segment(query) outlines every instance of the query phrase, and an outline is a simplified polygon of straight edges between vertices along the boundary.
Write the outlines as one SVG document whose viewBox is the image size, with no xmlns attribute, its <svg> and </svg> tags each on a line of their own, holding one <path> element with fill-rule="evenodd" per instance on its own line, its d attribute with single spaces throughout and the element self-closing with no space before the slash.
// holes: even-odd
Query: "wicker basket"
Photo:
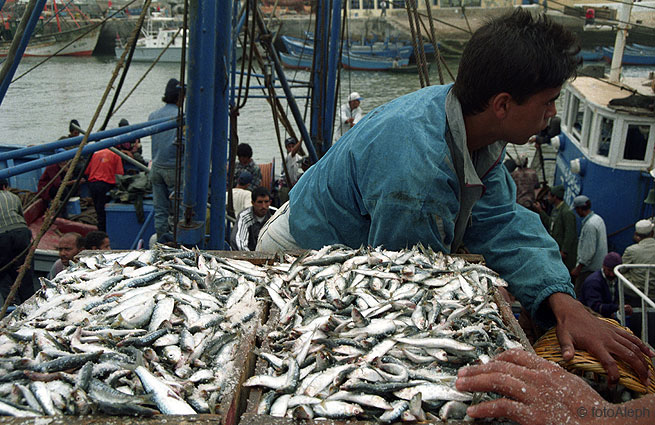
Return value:
<svg viewBox="0 0 655 425">
<path fill-rule="evenodd" d="M 570 362 L 564 363 L 558 339 L 556 335 L 556 329 L 554 326 L 542 336 L 534 345 L 534 349 L 537 355 L 560 365 L 570 371 L 579 374 L 583 372 L 592 372 L 599 375 L 606 376 L 606 372 L 601 364 L 597 359 L 587 352 L 582 350 L 576 350 L 573 358 Z M 619 383 L 631 390 L 642 394 L 651 393 L 655 393 L 655 379 L 651 379 L 649 387 L 647 387 L 642 384 L 633 370 L 628 364 L 618 359 L 617 363 L 620 375 Z M 629 329 L 621 326 L 616 321 L 609 319 L 599 318 L 628 332 L 632 333 Z M 655 369 L 649 358 L 648 363 L 652 376 L 655 376 Z"/>
</svg>

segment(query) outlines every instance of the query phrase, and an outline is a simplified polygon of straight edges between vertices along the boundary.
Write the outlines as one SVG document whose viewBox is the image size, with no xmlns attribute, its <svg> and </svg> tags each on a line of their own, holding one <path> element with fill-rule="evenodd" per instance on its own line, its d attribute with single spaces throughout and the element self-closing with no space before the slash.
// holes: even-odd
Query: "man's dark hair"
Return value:
<svg viewBox="0 0 655 425">
<path fill-rule="evenodd" d="M 494 95 L 505 92 L 510 94 L 514 100 L 520 104 L 536 93 L 562 85 L 565 81 L 576 75 L 576 69 L 580 62 L 576 56 L 580 49 L 576 36 L 561 25 L 553 22 L 544 15 L 533 17 L 529 11 L 519 8 L 514 12 L 492 20 L 477 30 L 467 44 L 462 55 L 457 76 L 453 89 L 465 116 L 482 112 Z"/>
<path fill-rule="evenodd" d="M 8 179 L 5 178 L 1 178 L 0 181 L 0 190 L 4 189 L 10 186 L 9 185 Z"/>
<path fill-rule="evenodd" d="M 245 143 L 240 143 L 237 147 L 236 153 L 237 157 L 243 157 L 252 158 L 253 154 L 253 153 L 252 149 L 250 145 Z"/>
<path fill-rule="evenodd" d="M 67 236 L 71 236 L 75 238 L 75 243 L 77 248 L 80 249 L 84 249 L 85 245 L 85 237 L 80 234 L 76 232 L 69 232 L 62 235 L 62 238 Z"/>
<path fill-rule="evenodd" d="M 91 231 L 86 235 L 85 242 L 85 249 L 92 249 L 100 247 L 104 239 L 108 238 L 108 234 L 103 231 Z"/>
<path fill-rule="evenodd" d="M 69 132 L 71 133 L 74 131 L 79 131 L 77 127 L 81 127 L 77 119 L 72 119 L 69 124 Z"/>
<path fill-rule="evenodd" d="M 257 198 L 266 196 L 267 197 L 271 198 L 271 194 L 270 193 L 266 188 L 262 187 L 257 187 L 257 188 L 253 190 L 251 195 L 251 199 L 253 203 L 257 200 Z"/>
</svg>

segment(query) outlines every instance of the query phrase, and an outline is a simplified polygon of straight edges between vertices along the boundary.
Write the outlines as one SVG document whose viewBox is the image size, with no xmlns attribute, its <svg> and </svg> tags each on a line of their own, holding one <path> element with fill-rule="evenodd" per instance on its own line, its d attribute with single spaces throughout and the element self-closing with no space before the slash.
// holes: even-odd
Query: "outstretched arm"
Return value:
<svg viewBox="0 0 655 425">
<path fill-rule="evenodd" d="M 652 424 L 655 416 L 655 396 L 649 395 L 627 403 L 615 405 L 606 401 L 580 378 L 566 371 L 559 366 L 535 355 L 521 350 L 511 350 L 501 354 L 488 364 L 464 368 L 460 370 L 456 384 L 457 390 L 476 392 L 494 392 L 506 397 L 468 407 L 467 414 L 473 418 L 507 418 L 524 425 L 565 423 L 570 424 L 606 424 L 616 423 L 616 414 L 621 408 L 624 413 L 630 411 L 632 415 L 624 415 L 621 423 L 631 425 Z"/>
</svg>

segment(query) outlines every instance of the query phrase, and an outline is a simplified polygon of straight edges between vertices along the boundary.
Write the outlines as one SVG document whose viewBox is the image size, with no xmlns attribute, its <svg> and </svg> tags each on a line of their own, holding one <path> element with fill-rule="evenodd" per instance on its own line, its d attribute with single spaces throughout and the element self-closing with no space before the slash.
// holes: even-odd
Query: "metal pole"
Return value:
<svg viewBox="0 0 655 425">
<path fill-rule="evenodd" d="M 0 72 L 0 106 L 4 98 L 29 41 L 32 35 L 40 16 L 41 12 L 46 4 L 46 0 L 31 0 L 24 12 L 16 32 L 5 61 Z"/>
<path fill-rule="evenodd" d="M 82 156 L 123 143 L 130 141 L 137 137 L 144 137 L 151 134 L 168 130 L 177 127 L 176 121 L 169 121 L 169 122 L 146 128 L 130 133 L 110 138 L 85 146 L 82 151 Z M 18 165 L 0 170 L 0 178 L 7 178 L 15 175 L 20 174 L 73 158 L 76 153 L 75 149 L 59 153 Z"/>
<path fill-rule="evenodd" d="M 290 88 L 279 59 L 275 48 L 272 44 L 270 37 L 262 37 L 262 43 L 265 43 L 275 66 L 276 72 L 284 91 L 290 108 L 295 121 L 298 127 L 312 162 L 317 162 L 318 158 L 311 139 L 303 120 L 299 109 Z M 270 34 L 263 23 L 260 15 L 257 11 L 257 21 L 262 34 L 270 35 Z"/>
<path fill-rule="evenodd" d="M 329 56 L 328 62 L 327 85 L 326 93 L 324 101 L 325 109 L 323 119 L 323 140 L 322 153 L 325 154 L 331 146 L 334 128 L 333 121 L 336 105 L 336 75 L 340 61 L 338 43 L 340 41 L 341 23 L 340 17 L 342 6 L 341 0 L 334 0 L 332 12 L 331 26 L 330 45 L 328 52 Z"/>
<path fill-rule="evenodd" d="M 23 157 L 29 155 L 52 151 L 59 148 L 65 148 L 78 145 L 82 141 L 84 136 L 77 136 L 46 143 L 41 145 L 33 146 L 17 149 L 11 151 L 0 153 L 0 161 Z M 88 141 L 94 141 L 125 134 L 129 135 L 133 131 L 163 123 L 170 120 L 169 118 L 163 118 L 142 123 L 93 133 L 88 136 Z"/>
<path fill-rule="evenodd" d="M 622 59 L 627 37 L 627 30 L 629 25 L 632 6 L 633 4 L 632 0 L 628 2 L 622 2 L 619 11 L 619 21 L 612 58 L 609 79 L 612 82 L 618 83 L 620 76 Z"/>
<path fill-rule="evenodd" d="M 215 141 L 212 145 L 211 158 L 211 166 L 210 227 L 209 249 L 220 249 L 224 248 L 225 232 L 225 207 L 227 171 L 227 148 L 229 144 L 229 110 L 230 90 L 228 69 L 232 43 L 230 27 L 231 5 L 229 1 L 218 2 L 216 17 L 216 62 L 215 79 L 214 137 Z"/>
<path fill-rule="evenodd" d="M 188 127 L 185 151 L 184 190 L 183 205 L 184 217 L 178 224 L 178 241 L 185 244 L 203 245 L 209 182 L 209 172 L 213 134 L 215 78 L 216 50 L 215 42 L 216 32 L 216 2 L 212 1 L 190 2 L 189 68 L 189 95 L 187 103 L 188 112 L 187 117 Z"/>
</svg>

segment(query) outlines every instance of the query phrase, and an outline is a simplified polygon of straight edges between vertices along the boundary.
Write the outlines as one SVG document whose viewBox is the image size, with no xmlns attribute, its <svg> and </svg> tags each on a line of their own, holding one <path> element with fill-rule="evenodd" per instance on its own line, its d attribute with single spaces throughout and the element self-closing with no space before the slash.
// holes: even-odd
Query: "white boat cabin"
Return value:
<svg viewBox="0 0 655 425">
<path fill-rule="evenodd" d="M 562 91 L 563 100 L 562 117 L 562 129 L 570 140 L 587 159 L 596 164 L 616 169 L 642 171 L 653 169 L 655 148 L 655 113 L 652 109 L 634 106 L 622 106 L 610 105 L 610 100 L 626 98 L 636 91 L 643 95 L 654 96 L 650 86 L 644 86 L 644 80 L 633 79 L 622 84 L 611 83 L 606 80 L 582 76 L 567 84 Z"/>
</svg>

